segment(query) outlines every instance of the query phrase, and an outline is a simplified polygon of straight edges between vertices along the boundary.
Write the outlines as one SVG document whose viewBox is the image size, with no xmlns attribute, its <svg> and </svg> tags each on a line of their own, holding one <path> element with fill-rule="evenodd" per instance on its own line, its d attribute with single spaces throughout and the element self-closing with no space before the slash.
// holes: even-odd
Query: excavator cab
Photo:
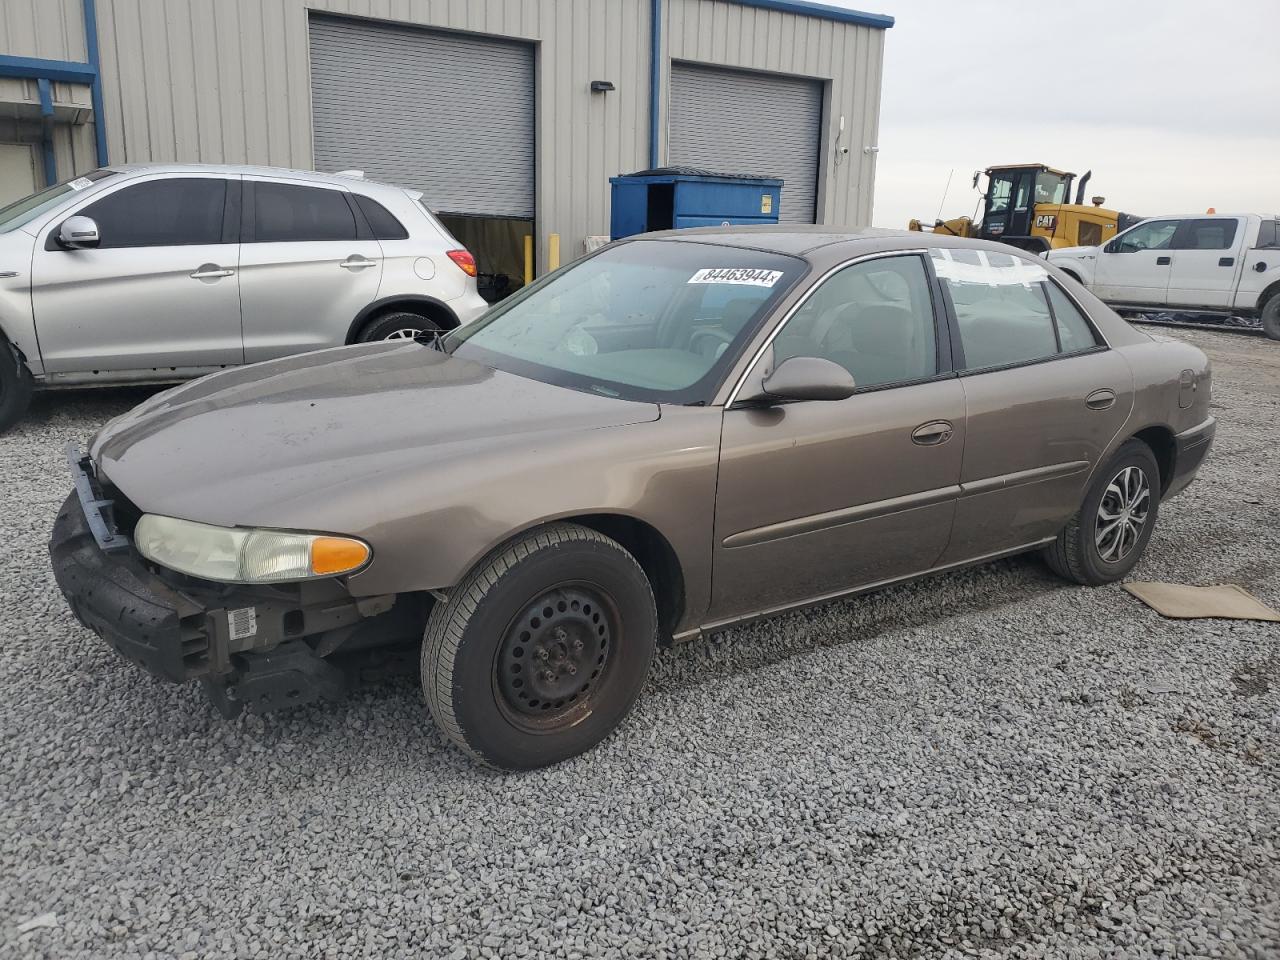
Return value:
<svg viewBox="0 0 1280 960">
<path fill-rule="evenodd" d="M 1019 246 L 1040 248 L 1042 242 L 1032 242 L 1034 229 L 1046 227 L 1042 214 L 1037 217 L 1037 205 L 1058 206 L 1070 203 L 1070 190 L 1076 174 L 1059 171 L 1043 165 L 1013 165 L 988 168 L 985 172 L 988 178 L 984 210 L 978 235 L 984 239 L 1000 241 Z M 975 174 L 975 188 L 979 176 Z"/>
</svg>

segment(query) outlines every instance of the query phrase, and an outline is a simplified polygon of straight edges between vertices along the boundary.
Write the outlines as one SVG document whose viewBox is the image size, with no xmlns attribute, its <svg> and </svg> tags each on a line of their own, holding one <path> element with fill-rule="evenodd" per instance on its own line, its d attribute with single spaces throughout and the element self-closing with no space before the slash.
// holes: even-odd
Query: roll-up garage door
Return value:
<svg viewBox="0 0 1280 960">
<path fill-rule="evenodd" d="M 669 164 L 702 168 L 721 173 L 746 174 L 784 179 L 779 217 L 784 222 L 815 223 L 822 105 L 821 81 L 676 63 L 672 64 L 669 117 Z"/>
<path fill-rule="evenodd" d="M 531 44 L 331 17 L 311 16 L 310 38 L 315 167 L 326 172 L 361 168 L 367 177 L 422 189 L 429 206 L 438 212 L 523 218 L 534 217 L 534 68 Z"/>
</svg>

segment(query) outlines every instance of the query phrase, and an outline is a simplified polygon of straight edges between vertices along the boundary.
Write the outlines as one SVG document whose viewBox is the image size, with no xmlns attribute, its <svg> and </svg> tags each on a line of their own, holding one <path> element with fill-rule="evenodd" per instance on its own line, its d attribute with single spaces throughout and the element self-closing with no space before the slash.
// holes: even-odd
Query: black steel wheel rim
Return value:
<svg viewBox="0 0 1280 960">
<path fill-rule="evenodd" d="M 592 702 L 606 679 L 618 631 L 617 610 L 604 594 L 588 584 L 575 583 L 554 587 L 530 601 L 510 623 L 504 635 L 495 660 L 495 682 L 504 711 L 515 724 L 536 731 L 550 731 L 570 726 L 590 712 Z"/>
</svg>

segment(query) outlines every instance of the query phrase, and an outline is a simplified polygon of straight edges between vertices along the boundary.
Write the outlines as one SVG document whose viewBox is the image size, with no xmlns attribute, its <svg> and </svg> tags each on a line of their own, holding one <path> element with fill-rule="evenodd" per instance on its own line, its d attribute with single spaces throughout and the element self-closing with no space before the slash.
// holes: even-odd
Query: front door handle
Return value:
<svg viewBox="0 0 1280 960">
<path fill-rule="evenodd" d="M 1107 410 L 1115 404 L 1117 397 L 1115 391 L 1109 388 L 1100 388 L 1090 393 L 1085 399 L 1085 403 L 1088 408 L 1094 410 Z"/>
<path fill-rule="evenodd" d="M 365 268 L 377 265 L 377 261 L 358 255 L 352 255 L 338 265 L 345 269 L 355 271 Z"/>
<path fill-rule="evenodd" d="M 210 280 L 225 277 L 232 276 L 235 271 L 231 269 L 222 267 L 215 263 L 206 263 L 201 265 L 192 273 L 189 276 L 194 279 L 203 280 Z"/>
<path fill-rule="evenodd" d="M 944 443 L 952 437 L 955 428 L 951 422 L 943 420 L 937 420 L 928 422 L 917 427 L 911 434 L 912 442 L 918 445 L 936 445 Z"/>
<path fill-rule="evenodd" d="M 1230 267 L 1234 265 L 1234 257 L 1221 257 L 1218 262 L 1219 267 Z"/>
<path fill-rule="evenodd" d="M 1171 256 L 1158 256 L 1156 259 L 1156 265 L 1170 265 L 1172 261 Z"/>
</svg>

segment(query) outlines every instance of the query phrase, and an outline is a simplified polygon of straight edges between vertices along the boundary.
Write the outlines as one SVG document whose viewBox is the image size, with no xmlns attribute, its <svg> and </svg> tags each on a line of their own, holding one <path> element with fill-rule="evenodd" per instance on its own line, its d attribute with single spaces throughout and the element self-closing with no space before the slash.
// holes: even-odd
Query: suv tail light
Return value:
<svg viewBox="0 0 1280 960">
<path fill-rule="evenodd" d="M 471 277 L 477 277 L 477 267 L 475 259 L 471 253 L 464 249 L 447 250 L 446 255 L 465 273 Z"/>
</svg>

